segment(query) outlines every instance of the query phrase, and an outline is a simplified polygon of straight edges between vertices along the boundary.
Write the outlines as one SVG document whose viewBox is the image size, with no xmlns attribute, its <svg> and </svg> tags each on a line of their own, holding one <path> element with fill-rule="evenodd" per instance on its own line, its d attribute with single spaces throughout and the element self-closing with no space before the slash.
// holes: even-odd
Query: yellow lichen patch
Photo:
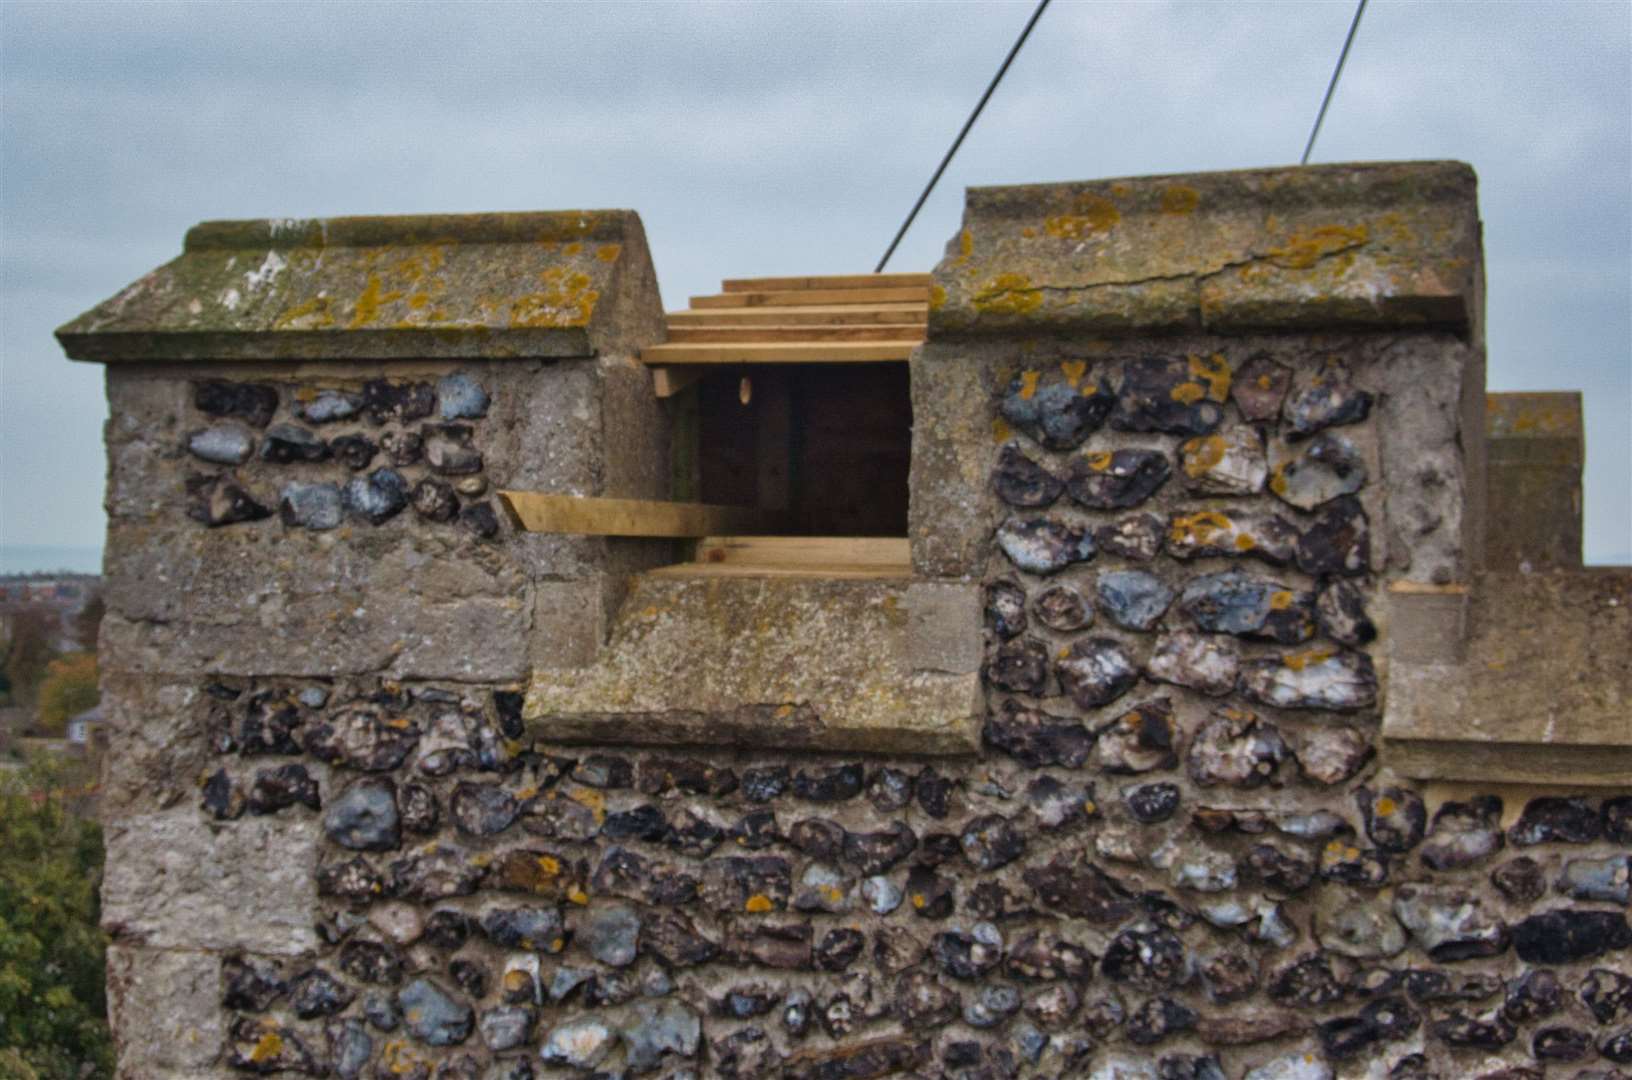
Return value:
<svg viewBox="0 0 1632 1080">
<path fill-rule="evenodd" d="M 257 1063 L 262 1063 L 275 1058 L 283 1051 L 283 1040 L 276 1031 L 268 1031 L 261 1036 L 248 1056 L 250 1061 Z"/>
<path fill-rule="evenodd" d="M 1318 647 L 1286 655 L 1281 659 L 1284 666 L 1294 671 L 1303 671 L 1308 667 L 1320 664 L 1330 659 L 1334 654 L 1332 649 Z"/>
<path fill-rule="evenodd" d="M 1028 239 L 1034 238 L 1037 234 L 1035 228 L 1027 226 L 1022 228 L 1021 233 L 1022 237 Z"/>
<path fill-rule="evenodd" d="M 514 968 L 505 972 L 501 982 L 507 994 L 515 994 L 531 987 L 532 979 L 524 970 Z"/>
<path fill-rule="evenodd" d="M 1256 384 L 1260 390 L 1268 391 L 1273 387 L 1274 381 L 1273 377 L 1270 373 L 1259 374 L 1256 380 Z"/>
<path fill-rule="evenodd" d="M 784 719 L 789 716 L 795 711 L 793 705 L 789 704 L 782 704 L 776 709 L 774 714 L 777 719 Z"/>
<path fill-rule="evenodd" d="M 1174 400 L 1183 404 L 1195 404 L 1207 396 L 1207 391 L 1201 384 L 1187 381 L 1179 384 L 1170 391 L 1170 397 Z"/>
<path fill-rule="evenodd" d="M 945 288 L 938 284 L 933 284 L 930 289 L 928 303 L 930 310 L 939 310 L 945 305 L 947 298 L 947 294 Z"/>
<path fill-rule="evenodd" d="M 751 913 L 764 913 L 774 909 L 775 905 L 771 898 L 763 894 L 756 893 L 748 897 L 744 905 L 745 910 Z"/>
<path fill-rule="evenodd" d="M 586 906 L 589 902 L 589 897 L 586 891 L 576 885 L 568 889 L 566 896 L 567 900 L 575 905 Z"/>
<path fill-rule="evenodd" d="M 1284 269 L 1307 270 L 1321 259 L 1366 243 L 1369 233 L 1364 223 L 1351 226 L 1335 224 L 1315 228 L 1305 232 L 1292 234 L 1285 244 L 1271 249 L 1266 253 L 1276 265 Z"/>
<path fill-rule="evenodd" d="M 1012 436 L 1012 432 L 1005 420 L 1000 417 L 992 420 L 992 431 L 994 442 L 1001 444 L 1006 441 Z"/>
<path fill-rule="evenodd" d="M 915 909 L 921 910 L 927 906 L 927 899 L 922 893 L 913 893 L 910 898 L 912 905 Z"/>
<path fill-rule="evenodd" d="M 274 322 L 275 328 L 281 330 L 302 330 L 325 329 L 334 325 L 335 320 L 331 312 L 329 299 L 325 296 L 317 296 L 292 308 L 278 316 Z"/>
<path fill-rule="evenodd" d="M 370 274 L 367 285 L 354 306 L 350 329 L 366 326 L 377 320 L 384 305 L 401 299 L 403 294 L 400 290 L 382 291 L 381 279 L 378 274 Z"/>
<path fill-rule="evenodd" d="M 1187 185 L 1172 185 L 1163 189 L 1160 197 L 1159 208 L 1162 213 L 1180 215 L 1193 213 L 1199 204 L 1199 192 L 1194 188 Z"/>
<path fill-rule="evenodd" d="M 613 243 L 600 245 L 597 250 L 596 257 L 600 261 L 609 263 L 615 261 L 621 253 L 621 245 Z"/>
<path fill-rule="evenodd" d="M 819 890 L 828 902 L 835 905 L 839 904 L 844 899 L 844 892 L 839 887 L 832 885 L 824 885 L 819 887 Z"/>
<path fill-rule="evenodd" d="M 1224 438 L 1218 435 L 1210 435 L 1189 439 L 1181 446 L 1185 473 L 1192 478 L 1201 477 L 1221 462 L 1225 454 L 1226 446 Z"/>
<path fill-rule="evenodd" d="M 429 295 L 423 292 L 418 292 L 409 297 L 408 302 L 410 309 L 418 311 L 429 305 Z"/>
<path fill-rule="evenodd" d="M 973 240 L 971 231 L 966 228 L 960 231 L 958 241 L 959 253 L 954 262 L 960 265 L 966 263 L 971 259 L 973 250 Z"/>
<path fill-rule="evenodd" d="M 1085 454 L 1085 460 L 1089 468 L 1097 472 L 1103 472 L 1110 468 L 1113 460 L 1113 454 L 1108 451 L 1096 451 Z"/>
<path fill-rule="evenodd" d="M 1277 590 L 1270 595 L 1270 609 L 1276 611 L 1282 611 L 1290 607 L 1294 597 L 1293 593 L 1288 590 Z"/>
<path fill-rule="evenodd" d="M 1382 816 L 1389 816 L 1395 813 L 1397 809 L 1397 805 L 1394 800 L 1384 795 L 1376 801 L 1375 808 L 1376 814 Z"/>
<path fill-rule="evenodd" d="M 571 257 L 576 256 L 581 253 L 583 246 L 581 242 L 574 241 L 566 244 L 562 250 L 564 255 Z"/>
<path fill-rule="evenodd" d="M 1206 357 L 1192 355 L 1188 357 L 1188 367 L 1192 376 L 1206 384 L 1208 397 L 1215 402 L 1224 403 L 1227 399 L 1231 383 L 1231 373 L 1229 365 L 1222 354 L 1214 353 Z"/>
<path fill-rule="evenodd" d="M 555 876 L 559 874 L 561 868 L 559 860 L 549 855 L 539 855 L 536 860 L 541 873 L 546 876 Z"/>
<path fill-rule="evenodd" d="M 584 326 L 588 324 L 599 296 L 598 291 L 590 288 L 591 279 L 580 271 L 569 271 L 553 266 L 539 274 L 545 287 L 542 291 L 517 298 L 510 306 L 509 323 L 512 328 L 559 328 Z"/>
<path fill-rule="evenodd" d="M 1256 542 L 1252 536 L 1243 533 L 1237 536 L 1235 540 L 1235 547 L 1240 551 L 1249 551 L 1256 547 Z"/>
<path fill-rule="evenodd" d="M 1022 373 L 1019 395 L 1022 400 L 1029 400 L 1036 394 L 1040 373 L 1034 370 L 1027 370 Z"/>
<path fill-rule="evenodd" d="M 1116 226 L 1121 220 L 1121 213 L 1111 201 L 1101 196 L 1085 194 L 1078 197 L 1075 204 L 1075 213 L 1051 216 L 1044 219 L 1044 229 L 1052 237 L 1063 239 L 1078 239 L 1107 232 Z"/>
<path fill-rule="evenodd" d="M 586 788 L 579 788 L 568 793 L 568 798 L 591 810 L 598 823 L 603 822 L 605 815 L 605 797 L 598 791 Z"/>
<path fill-rule="evenodd" d="M 1098 388 L 1097 384 L 1090 382 L 1084 382 L 1080 388 L 1080 392 L 1082 396 L 1091 397 L 1098 393 Z"/>
<path fill-rule="evenodd" d="M 1083 361 L 1066 361 L 1061 363 L 1060 369 L 1068 384 L 1074 388 L 1078 387 L 1087 369 L 1087 363 Z"/>
<path fill-rule="evenodd" d="M 971 301 L 978 311 L 995 314 L 1025 315 L 1037 309 L 1042 303 L 1043 298 L 1040 290 L 1033 286 L 1030 279 L 1024 275 L 1013 273 L 1004 273 L 996 276 L 991 282 L 972 297 Z"/>
<path fill-rule="evenodd" d="M 1222 535 L 1233 531 L 1233 524 L 1224 514 L 1214 511 L 1201 511 L 1188 515 L 1181 515 L 1173 519 L 1169 529 L 1170 538 L 1175 544 L 1192 543 L 1208 545 Z"/>
</svg>

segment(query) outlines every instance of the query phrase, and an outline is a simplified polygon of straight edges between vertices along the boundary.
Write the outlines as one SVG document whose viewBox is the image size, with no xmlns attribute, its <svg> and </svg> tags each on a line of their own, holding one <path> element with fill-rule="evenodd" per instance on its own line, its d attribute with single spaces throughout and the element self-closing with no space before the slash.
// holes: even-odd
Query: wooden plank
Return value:
<svg viewBox="0 0 1632 1080">
<path fill-rule="evenodd" d="M 669 344 L 650 347 L 642 351 L 641 360 L 649 365 L 771 363 L 852 363 L 905 361 L 922 342 L 906 340 L 881 342 L 847 342 L 811 343 L 745 342 L 730 344 Z"/>
<path fill-rule="evenodd" d="M 653 386 L 656 398 L 663 399 L 674 397 L 708 374 L 711 367 L 704 365 L 681 365 L 679 366 L 654 366 L 650 368 L 653 374 Z"/>
<path fill-rule="evenodd" d="M 869 566 L 884 569 L 910 569 L 910 547 L 908 539 L 902 537 L 738 536 L 705 537 L 697 545 L 696 561 L 713 565 L 731 564 L 769 566 L 832 565 Z"/>
<path fill-rule="evenodd" d="M 920 301 L 928 304 L 928 290 L 920 287 L 888 287 L 868 289 L 828 289 L 784 290 L 732 293 L 691 297 L 689 305 L 693 310 L 720 308 L 867 304 Z"/>
<path fill-rule="evenodd" d="M 662 578 L 816 578 L 832 580 L 895 580 L 912 578 L 913 574 L 910 564 L 897 567 L 861 566 L 846 564 L 818 564 L 775 566 L 728 563 L 724 564 L 682 563 L 658 568 L 645 572 L 650 576 Z"/>
<path fill-rule="evenodd" d="M 524 530 L 532 532 L 595 535 L 684 538 L 709 536 L 724 532 L 762 532 L 775 530 L 778 516 L 753 508 L 694 503 L 585 497 L 534 492 L 499 491 L 500 498 Z"/>
<path fill-rule="evenodd" d="M 866 325 L 678 325 L 669 327 L 667 343 L 731 343 L 745 341 L 778 342 L 923 340 L 927 329 L 923 323 L 890 323 Z"/>
<path fill-rule="evenodd" d="M 932 275 L 928 273 L 885 273 L 877 274 L 799 276 L 727 279 L 722 284 L 722 293 L 818 289 L 856 289 L 902 287 L 929 288 L 932 283 Z"/>
<path fill-rule="evenodd" d="M 881 323 L 927 323 L 928 303 L 891 303 L 862 305 L 817 305 L 806 307 L 726 308 L 670 311 L 666 316 L 669 326 L 722 325 L 754 324 L 765 325 L 823 324 L 834 325 Z"/>
</svg>

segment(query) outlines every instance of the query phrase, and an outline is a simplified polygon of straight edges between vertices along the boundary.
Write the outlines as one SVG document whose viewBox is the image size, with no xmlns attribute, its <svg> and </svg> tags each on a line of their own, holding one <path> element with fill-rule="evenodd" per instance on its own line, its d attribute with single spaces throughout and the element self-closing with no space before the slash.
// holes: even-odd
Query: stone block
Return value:
<svg viewBox="0 0 1632 1080">
<path fill-rule="evenodd" d="M 1582 566 L 1582 473 L 1584 457 L 1584 433 L 1580 392 L 1558 393 L 1508 393 L 1488 395 L 1485 420 L 1487 463 L 1486 500 L 1491 523 L 1486 544 L 1486 562 L 1492 570 L 1545 569 L 1574 569 Z"/>
<path fill-rule="evenodd" d="M 119 1035 L 118 1074 L 146 1079 L 165 1076 L 213 1076 L 225 1042 L 227 1017 L 220 1008 L 220 958 L 212 953 L 115 945 L 108 948 L 107 961 L 109 1021 Z"/>
<path fill-rule="evenodd" d="M 185 805 L 166 812 L 134 816 L 109 825 L 106 831 L 107 860 L 102 892 L 103 926 L 118 943 L 161 949 L 243 950 L 273 955 L 297 955 L 313 951 L 319 944 L 312 922 L 317 900 L 315 877 L 321 829 L 316 817 L 247 818 L 219 825 L 207 823 L 195 806 Z"/>
<path fill-rule="evenodd" d="M 908 586 L 904 600 L 909 616 L 907 662 L 912 670 L 966 674 L 978 671 L 982 658 L 981 609 L 981 589 L 975 584 L 938 582 L 918 582 Z"/>
</svg>

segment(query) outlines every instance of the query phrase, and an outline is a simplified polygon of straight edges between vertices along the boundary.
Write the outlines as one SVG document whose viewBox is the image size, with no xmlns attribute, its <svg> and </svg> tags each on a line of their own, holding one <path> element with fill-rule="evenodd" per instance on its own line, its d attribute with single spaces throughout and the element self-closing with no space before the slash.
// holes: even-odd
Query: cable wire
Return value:
<svg viewBox="0 0 1632 1080">
<path fill-rule="evenodd" d="M 1028 37 L 1050 0 L 1040 0 L 1040 2 L 952 144 L 877 265 L 873 273 L 881 273 L 949 164 Z"/>
<path fill-rule="evenodd" d="M 1360 0 L 1346 38 L 1300 161 L 1300 165 L 1307 165 L 1327 111 L 1332 99 L 1368 0 Z"/>
</svg>

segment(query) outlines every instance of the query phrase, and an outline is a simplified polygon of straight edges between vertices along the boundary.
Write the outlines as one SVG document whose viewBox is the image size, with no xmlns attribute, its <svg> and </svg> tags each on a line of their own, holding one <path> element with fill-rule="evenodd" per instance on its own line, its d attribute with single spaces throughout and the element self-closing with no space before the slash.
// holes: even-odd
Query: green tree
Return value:
<svg viewBox="0 0 1632 1080">
<path fill-rule="evenodd" d="M 70 718 L 95 706 L 100 698 L 96 653 L 78 651 L 48 662 L 46 675 L 38 691 L 39 725 L 43 733 L 54 736 L 62 735 Z"/>
<path fill-rule="evenodd" d="M 21 770 L 0 774 L 0 1075 L 37 1076 L 38 1080 L 85 1080 L 112 1076 L 113 1052 L 106 1020 L 105 975 L 105 938 L 99 927 L 98 889 L 103 857 L 101 828 L 68 812 L 65 802 L 84 781 L 64 765 L 36 760 Z M 7 1068 L 20 1059 L 23 1068 Z"/>
<path fill-rule="evenodd" d="M 4 670 L 10 683 L 14 704 L 32 705 L 49 663 L 58 654 L 55 647 L 56 635 L 54 621 L 42 609 L 24 608 L 10 618 L 10 640 L 6 655 Z"/>
<path fill-rule="evenodd" d="M 102 596 L 99 592 L 91 598 L 73 619 L 73 632 L 75 639 L 83 649 L 94 652 L 98 648 L 99 629 L 107 608 Z"/>
</svg>

